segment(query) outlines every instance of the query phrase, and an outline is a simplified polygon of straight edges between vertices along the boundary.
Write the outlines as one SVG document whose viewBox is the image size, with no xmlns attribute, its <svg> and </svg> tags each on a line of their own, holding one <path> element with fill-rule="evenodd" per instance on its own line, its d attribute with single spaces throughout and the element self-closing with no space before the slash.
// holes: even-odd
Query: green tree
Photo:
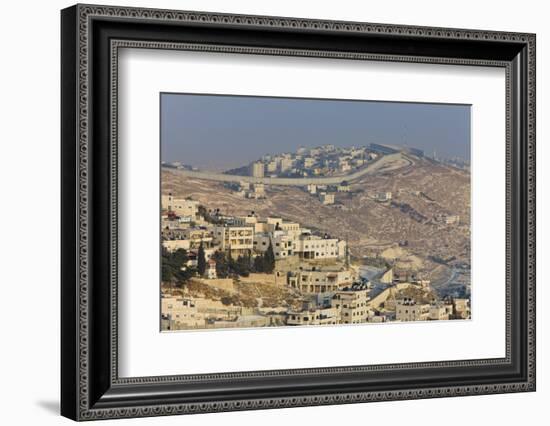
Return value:
<svg viewBox="0 0 550 426">
<path fill-rule="evenodd" d="M 216 274 L 218 278 L 227 278 L 229 274 L 229 267 L 227 259 L 224 253 L 220 251 L 216 251 L 212 256 L 212 258 L 216 263 Z"/>
<path fill-rule="evenodd" d="M 199 275 L 202 276 L 205 274 L 206 270 L 206 262 L 205 253 L 202 240 L 201 241 L 198 251 L 197 266 L 197 270 Z"/>
<path fill-rule="evenodd" d="M 267 273 L 273 273 L 275 266 L 275 257 L 272 244 L 270 240 L 270 243 L 266 252 L 264 256 L 264 272 Z"/>
<path fill-rule="evenodd" d="M 249 275 L 251 268 L 251 263 L 250 256 L 249 252 L 244 253 L 246 254 L 240 255 L 237 259 L 237 260 L 234 265 L 234 272 L 239 275 L 241 276 L 245 276 L 245 277 Z"/>
<path fill-rule="evenodd" d="M 186 266 L 188 259 L 187 251 L 183 249 L 178 249 L 170 253 L 166 248 L 162 247 L 161 256 L 161 278 L 163 282 L 170 283 L 174 283 L 181 287 L 193 276 L 194 272 L 193 268 L 190 268 Z"/>
<path fill-rule="evenodd" d="M 259 273 L 263 273 L 265 270 L 265 261 L 264 256 L 262 253 L 261 255 L 257 255 L 254 259 L 253 264 L 254 271 Z"/>
</svg>

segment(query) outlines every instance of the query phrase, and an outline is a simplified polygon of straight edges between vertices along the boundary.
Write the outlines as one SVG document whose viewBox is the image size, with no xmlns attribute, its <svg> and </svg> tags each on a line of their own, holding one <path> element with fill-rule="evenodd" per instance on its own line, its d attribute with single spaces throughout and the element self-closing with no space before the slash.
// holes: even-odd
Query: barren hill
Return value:
<svg viewBox="0 0 550 426">
<path fill-rule="evenodd" d="M 316 196 L 299 187 L 266 185 L 266 199 L 253 199 L 243 198 L 222 182 L 181 176 L 176 170 L 162 169 L 162 193 L 172 192 L 175 196 L 188 197 L 198 200 L 209 209 L 218 208 L 224 213 L 231 215 L 245 215 L 253 211 L 263 217 L 278 216 L 301 223 L 305 227 L 321 230 L 331 235 L 348 241 L 352 255 L 356 258 L 381 255 L 395 262 L 398 267 L 414 269 L 438 284 L 446 282 L 458 265 L 469 269 L 470 255 L 470 176 L 469 172 L 426 159 L 411 156 L 400 168 L 379 169 L 376 173 L 363 176 L 358 180 L 350 183 L 351 193 L 336 193 L 336 205 L 323 205 Z M 378 202 L 376 195 L 382 192 L 391 192 L 391 201 Z M 459 223 L 446 224 L 444 218 L 459 215 Z"/>
</svg>

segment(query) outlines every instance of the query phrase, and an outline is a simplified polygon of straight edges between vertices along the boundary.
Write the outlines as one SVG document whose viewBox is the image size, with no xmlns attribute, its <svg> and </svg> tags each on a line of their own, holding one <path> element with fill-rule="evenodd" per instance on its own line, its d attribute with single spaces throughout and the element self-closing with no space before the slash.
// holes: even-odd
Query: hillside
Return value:
<svg viewBox="0 0 550 426">
<path fill-rule="evenodd" d="M 381 168 L 375 173 L 363 176 L 358 180 L 350 183 L 350 193 L 335 193 L 335 205 L 323 205 L 317 196 L 307 193 L 304 187 L 288 186 L 266 186 L 266 199 L 243 198 L 222 182 L 181 176 L 176 170 L 162 169 L 162 192 L 197 199 L 209 209 L 219 209 L 222 213 L 232 215 L 245 215 L 253 211 L 263 217 L 278 216 L 301 223 L 305 227 L 321 230 L 331 235 L 348 241 L 352 256 L 359 260 L 366 256 L 382 256 L 394 263 L 400 268 L 413 270 L 432 280 L 436 286 L 448 283 L 449 279 L 464 280 L 469 285 L 469 278 L 458 269 L 469 270 L 470 248 L 470 176 L 469 172 L 434 162 L 428 159 L 407 156 L 408 162 L 404 162 L 399 168 Z M 460 220 L 458 224 L 446 224 L 440 218 L 459 214 Z M 391 192 L 391 200 L 381 202 L 376 199 L 376 193 Z"/>
</svg>

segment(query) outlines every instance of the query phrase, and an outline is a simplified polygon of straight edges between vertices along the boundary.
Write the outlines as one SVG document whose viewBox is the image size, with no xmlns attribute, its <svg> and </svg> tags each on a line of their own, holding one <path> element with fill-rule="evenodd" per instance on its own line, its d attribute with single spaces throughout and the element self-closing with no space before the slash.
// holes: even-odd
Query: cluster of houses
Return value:
<svg viewBox="0 0 550 426">
<path fill-rule="evenodd" d="M 327 144 L 319 147 L 309 148 L 300 147 L 296 152 L 272 155 L 272 154 L 265 155 L 258 160 L 250 164 L 250 176 L 257 177 L 269 176 L 270 177 L 293 176 L 309 177 L 314 176 L 331 176 L 340 173 L 345 173 L 364 166 L 368 161 L 376 159 L 378 154 L 370 151 L 365 147 L 337 147 L 331 144 Z"/>
<path fill-rule="evenodd" d="M 171 252 L 180 248 L 192 252 L 202 245 L 208 260 L 215 251 L 231 252 L 233 257 L 245 254 L 255 255 L 265 253 L 271 243 L 276 260 L 294 257 L 301 260 L 329 260 L 344 259 L 346 252 L 346 242 L 326 235 L 316 235 L 311 230 L 302 227 L 299 223 L 286 221 L 279 217 L 268 217 L 263 220 L 253 213 L 246 216 L 225 216 L 214 212 L 214 221 L 206 219 L 199 214 L 199 202 L 195 200 L 176 198 L 172 194 L 162 195 L 163 214 L 161 219 L 163 246 Z"/>
<path fill-rule="evenodd" d="M 378 158 L 379 154 L 371 151 L 364 147 L 353 147 L 341 148 L 329 144 L 318 147 L 312 148 L 299 148 L 296 152 L 271 155 L 273 154 L 264 155 L 258 160 L 251 163 L 248 168 L 250 176 L 258 178 L 269 177 L 317 177 L 334 176 L 347 173 L 365 166 L 368 162 Z M 339 184 L 331 186 L 312 184 L 307 185 L 303 188 L 309 193 L 319 198 L 322 204 L 330 205 L 335 203 L 335 192 L 350 192 L 350 185 L 345 181 Z M 234 185 L 235 193 L 245 198 L 262 199 L 266 197 L 266 191 L 265 184 L 259 182 L 251 183 L 247 181 L 242 181 Z"/>
<path fill-rule="evenodd" d="M 370 298 L 371 286 L 368 281 L 360 278 L 355 268 L 350 265 L 346 241 L 326 235 L 319 235 L 295 222 L 276 217 L 261 218 L 253 213 L 245 216 L 225 216 L 216 211 L 206 211 L 195 199 L 175 197 L 171 194 L 162 194 L 162 245 L 170 252 L 184 248 L 188 255 L 187 266 L 197 266 L 199 249 L 204 252 L 206 263 L 205 273 L 198 279 L 219 287 L 226 282 L 217 277 L 214 253 L 218 251 L 230 254 L 234 259 L 242 255 L 253 257 L 263 256 L 271 246 L 276 263 L 272 283 L 286 287 L 300 295 L 301 307 L 297 309 L 288 306 L 251 308 L 209 299 L 169 293 L 162 294 L 162 328 L 166 330 L 296 325 L 353 324 L 369 322 L 434 320 L 450 319 L 457 311 L 456 305 L 441 302 L 437 304 L 419 305 L 413 300 L 399 300 L 391 314 L 380 312 Z M 419 286 L 425 286 L 425 282 L 417 281 Z M 469 307 L 463 306 L 460 311 L 465 312 Z M 399 278 L 392 275 L 389 281 Z"/>
<path fill-rule="evenodd" d="M 379 322 L 385 320 L 368 307 L 369 294 L 369 286 L 365 283 L 355 283 L 333 292 L 332 296 L 320 304 L 315 299 L 304 299 L 302 306 L 298 309 L 290 309 L 265 311 L 237 306 L 226 306 L 217 301 L 187 298 L 182 296 L 163 294 L 161 299 L 162 309 L 162 329 L 167 330 L 216 328 L 226 328 L 249 327 L 281 325 L 293 326 L 316 325 L 358 324 L 368 322 Z"/>
<path fill-rule="evenodd" d="M 170 252 L 180 249 L 186 250 L 189 258 L 189 266 L 196 266 L 198 249 L 202 246 L 208 266 L 208 278 L 216 278 L 216 266 L 212 256 L 216 251 L 228 253 L 234 258 L 243 255 L 254 257 L 265 254 L 271 245 L 275 260 L 289 260 L 285 263 L 279 262 L 281 266 L 275 273 L 293 283 L 298 280 L 300 284 L 294 287 L 304 289 L 310 280 L 321 280 L 323 287 L 346 284 L 352 281 L 352 274 L 349 269 L 347 274 L 342 272 L 341 265 L 346 256 L 347 246 L 345 241 L 325 235 L 318 235 L 296 222 L 286 221 L 279 217 L 270 217 L 263 219 L 252 213 L 246 216 L 224 216 L 216 212 L 211 212 L 212 216 L 205 218 L 199 214 L 199 201 L 175 197 L 171 194 L 166 194 L 161 196 L 163 211 L 161 223 L 162 231 L 162 245 Z M 294 274 L 293 263 L 302 261 L 316 261 L 334 263 L 337 267 L 330 268 L 318 266 L 314 271 L 303 268 Z"/>
<path fill-rule="evenodd" d="M 369 295 L 371 288 L 368 282 L 356 282 L 348 286 L 323 294 L 319 294 L 317 298 L 304 298 L 301 308 L 295 309 L 288 308 L 272 309 L 250 308 L 233 305 L 224 305 L 219 301 L 200 298 L 192 298 L 179 295 L 163 294 L 161 300 L 162 308 L 162 330 L 223 328 L 240 328 L 247 327 L 329 325 L 375 323 L 391 321 L 407 322 L 412 321 L 442 321 L 454 319 L 470 319 L 470 299 L 458 299 L 441 301 L 430 303 L 419 303 L 410 298 L 403 298 L 395 301 L 395 310 L 390 314 L 381 312 L 373 306 Z"/>
</svg>

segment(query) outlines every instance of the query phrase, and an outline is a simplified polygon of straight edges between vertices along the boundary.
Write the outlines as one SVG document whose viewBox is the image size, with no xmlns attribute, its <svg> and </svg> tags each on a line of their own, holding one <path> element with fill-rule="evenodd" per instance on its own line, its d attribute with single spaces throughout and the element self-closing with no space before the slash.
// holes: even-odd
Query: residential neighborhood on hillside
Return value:
<svg viewBox="0 0 550 426">
<path fill-rule="evenodd" d="M 461 256 L 449 256 L 449 249 L 433 249 L 423 259 L 408 250 L 416 244 L 404 233 L 400 239 L 381 244 L 367 226 L 366 236 L 361 234 L 362 230 L 322 223 L 324 217 L 314 218 L 324 210 L 332 217 L 348 218 L 354 200 L 389 212 L 385 220 L 373 219 L 371 225 L 377 228 L 388 226 L 394 217 L 441 234 L 469 235 L 469 218 L 443 206 L 420 188 L 414 189 L 407 184 L 368 188 L 363 181 L 411 174 L 416 167 L 439 167 L 450 173 L 468 173 L 463 169 L 425 157 L 421 149 L 374 144 L 367 146 L 338 148 L 333 145 L 297 149 L 294 153 L 267 154 L 245 166 L 222 173 L 212 173 L 177 163 L 164 164 L 161 201 L 162 272 L 161 287 L 161 329 L 165 331 L 249 327 L 324 325 L 470 319 L 469 263 L 468 250 Z M 298 221 L 295 214 L 281 215 L 291 203 L 285 197 L 294 190 L 300 192 L 303 205 L 318 205 Z M 411 197 L 428 208 L 417 209 L 407 202 Z M 231 200 L 231 208 L 219 203 L 224 196 Z M 370 242 L 363 247 L 361 239 L 368 241 L 369 232 L 374 236 Z M 447 267 L 450 276 L 444 276 Z M 430 272 L 440 270 L 439 275 Z"/>
</svg>

